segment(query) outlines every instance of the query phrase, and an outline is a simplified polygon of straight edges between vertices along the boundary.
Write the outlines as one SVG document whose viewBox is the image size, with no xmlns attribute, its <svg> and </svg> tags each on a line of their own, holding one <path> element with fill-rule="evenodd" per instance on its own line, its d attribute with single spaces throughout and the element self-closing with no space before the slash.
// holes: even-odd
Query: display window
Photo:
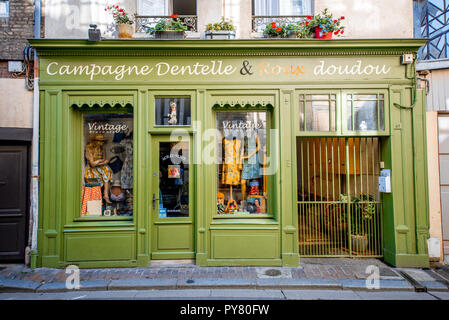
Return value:
<svg viewBox="0 0 449 320">
<path fill-rule="evenodd" d="M 218 189 L 217 196 L 217 215 L 256 214 L 267 214 L 267 203 L 268 199 L 267 178 L 265 174 L 267 142 L 267 112 L 216 112 L 217 126 L 218 159 L 217 172 Z"/>
<path fill-rule="evenodd" d="M 101 216 L 105 217 L 116 216 L 133 216 L 133 113 L 83 113 L 83 152 L 82 195 L 81 216 Z"/>
</svg>

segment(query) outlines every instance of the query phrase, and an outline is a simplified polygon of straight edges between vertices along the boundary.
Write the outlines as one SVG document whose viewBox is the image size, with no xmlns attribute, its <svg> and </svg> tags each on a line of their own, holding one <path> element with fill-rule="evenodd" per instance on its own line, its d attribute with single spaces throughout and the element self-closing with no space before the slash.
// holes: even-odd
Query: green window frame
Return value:
<svg viewBox="0 0 449 320">
<path fill-rule="evenodd" d="M 197 108 L 196 92 L 192 90 L 159 90 L 149 92 L 148 98 L 149 106 L 149 122 L 150 126 L 149 131 L 152 134 L 170 134 L 173 130 L 180 129 L 185 129 L 189 134 L 193 133 L 193 123 L 196 119 L 196 106 Z M 184 98 L 190 98 L 190 124 L 186 125 L 164 125 L 156 124 L 156 100 L 159 98 L 175 99 Z"/>
</svg>

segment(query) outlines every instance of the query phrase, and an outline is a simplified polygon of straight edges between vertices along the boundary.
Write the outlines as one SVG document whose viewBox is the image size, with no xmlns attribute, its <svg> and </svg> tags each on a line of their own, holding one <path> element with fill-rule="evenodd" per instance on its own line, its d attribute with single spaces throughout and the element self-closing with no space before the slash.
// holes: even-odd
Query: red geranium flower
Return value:
<svg viewBox="0 0 449 320">
<path fill-rule="evenodd" d="M 345 32 L 342 30 L 341 33 L 342 34 Z"/>
<path fill-rule="evenodd" d="M 312 16 L 307 16 L 307 19 L 311 20 L 312 18 Z"/>
<path fill-rule="evenodd" d="M 335 35 L 339 35 L 337 34 L 341 31 L 339 30 L 337 30 L 338 31 L 334 32 Z"/>
<path fill-rule="evenodd" d="M 334 23 L 337 23 L 338 20 L 334 20 Z"/>
<path fill-rule="evenodd" d="M 343 16 L 342 15 L 340 19 L 343 20 L 346 18 Z"/>
<path fill-rule="evenodd" d="M 308 21 L 304 24 L 309 25 L 309 21 Z"/>
<path fill-rule="evenodd" d="M 275 30 L 279 32 L 283 30 L 281 29 L 283 28 L 279 27 Z"/>
<path fill-rule="evenodd" d="M 179 15 L 177 14 L 173 14 L 172 13 L 171 18 L 178 18 Z"/>
</svg>

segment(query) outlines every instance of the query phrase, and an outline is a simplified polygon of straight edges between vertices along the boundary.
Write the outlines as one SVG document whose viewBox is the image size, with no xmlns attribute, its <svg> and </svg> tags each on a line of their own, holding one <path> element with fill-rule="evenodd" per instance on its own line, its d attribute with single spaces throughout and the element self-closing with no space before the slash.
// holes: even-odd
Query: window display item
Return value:
<svg viewBox="0 0 449 320">
<path fill-rule="evenodd" d="M 218 214 L 225 213 L 225 209 L 224 201 L 225 197 L 223 193 L 219 192 L 217 194 L 217 212 Z"/>
<path fill-rule="evenodd" d="M 88 215 L 101 215 L 102 199 L 101 189 L 100 184 L 96 186 L 83 186 L 82 191 L 82 209 L 81 216 Z"/>
<path fill-rule="evenodd" d="M 170 101 L 170 108 L 171 110 L 169 114 L 168 113 L 169 121 L 168 119 L 168 124 L 172 125 L 176 125 L 177 123 L 177 107 L 175 102 L 174 101 Z"/>
<path fill-rule="evenodd" d="M 128 136 L 123 139 L 121 143 L 122 145 L 125 149 L 125 157 L 121 172 L 121 184 L 123 189 L 132 189 L 133 187 L 133 147 L 132 132 L 130 132 Z"/>
<path fill-rule="evenodd" d="M 180 170 L 181 170 L 179 165 L 168 165 L 168 178 L 180 178 Z"/>
<path fill-rule="evenodd" d="M 114 181 L 114 182 L 111 187 L 111 198 L 110 196 L 111 201 L 118 202 L 124 201 L 125 199 L 125 195 L 124 191 L 121 187 L 120 181 Z"/>
<path fill-rule="evenodd" d="M 90 141 L 87 145 L 85 149 L 85 155 L 87 162 L 85 172 L 85 179 L 91 179 L 95 178 L 99 180 L 103 188 L 104 186 L 104 198 L 107 203 L 110 203 L 109 196 L 109 184 L 112 178 L 112 170 L 108 165 L 108 161 L 105 157 L 105 152 L 103 146 L 105 142 L 104 134 L 98 133 L 94 134 Z"/>
<path fill-rule="evenodd" d="M 259 193 L 259 182 L 256 180 L 254 180 L 250 182 L 250 186 L 249 195 L 258 195 Z"/>
<path fill-rule="evenodd" d="M 121 171 L 123 165 L 123 161 L 117 156 L 115 156 L 109 160 L 109 166 L 114 174 L 115 174 Z"/>
<path fill-rule="evenodd" d="M 252 129 L 247 129 L 246 133 L 245 142 L 245 152 L 247 155 L 243 157 L 244 161 L 243 165 L 241 185 L 242 191 L 242 199 L 245 199 L 246 193 L 247 180 L 253 179 L 257 179 L 261 177 L 260 173 L 259 158 L 260 143 L 256 131 Z"/>
</svg>

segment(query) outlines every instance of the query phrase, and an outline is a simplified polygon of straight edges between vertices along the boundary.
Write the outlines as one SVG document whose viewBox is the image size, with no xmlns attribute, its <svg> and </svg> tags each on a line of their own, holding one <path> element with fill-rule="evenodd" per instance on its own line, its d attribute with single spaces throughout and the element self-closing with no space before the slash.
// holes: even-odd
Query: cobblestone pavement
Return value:
<svg viewBox="0 0 449 320">
<path fill-rule="evenodd" d="M 375 265 L 379 267 L 381 277 L 394 279 L 400 277 L 394 270 L 377 259 L 326 258 L 303 258 L 299 267 L 294 268 L 286 267 L 198 267 L 193 262 L 181 264 L 153 264 L 147 267 L 127 268 L 80 269 L 80 281 L 103 280 L 160 279 L 187 279 L 210 278 L 220 279 L 233 278 L 247 279 L 264 278 L 306 278 L 339 279 L 366 279 L 368 275 L 365 271 L 369 265 Z M 66 281 L 67 277 L 64 269 L 38 268 L 33 270 L 23 265 L 15 264 L 2 264 L 0 268 L 0 278 L 15 280 L 24 280 L 49 283 Z"/>
</svg>

